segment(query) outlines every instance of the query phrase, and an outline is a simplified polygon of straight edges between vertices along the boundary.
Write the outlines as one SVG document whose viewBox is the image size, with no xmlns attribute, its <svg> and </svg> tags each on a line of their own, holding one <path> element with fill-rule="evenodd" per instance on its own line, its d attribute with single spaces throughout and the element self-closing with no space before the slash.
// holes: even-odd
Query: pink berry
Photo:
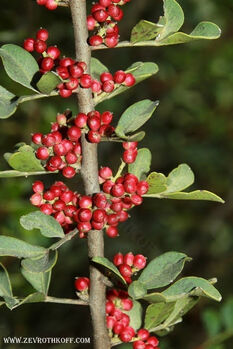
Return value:
<svg viewBox="0 0 233 349">
<path fill-rule="evenodd" d="M 131 299 L 127 298 L 126 299 L 122 299 L 121 301 L 121 305 L 123 309 L 123 310 L 128 311 L 130 311 L 132 309 L 133 305 L 133 301 Z"/>
<path fill-rule="evenodd" d="M 142 256 L 144 255 L 139 254 L 135 256 L 133 262 L 134 267 L 140 270 L 144 268 L 146 266 L 147 260 L 146 262 L 146 257 Z"/>
<path fill-rule="evenodd" d="M 51 215 L 53 213 L 53 209 L 52 205 L 47 203 L 48 204 L 42 204 L 40 207 L 41 212 L 42 212 L 47 215 Z"/>
<path fill-rule="evenodd" d="M 47 30 L 42 28 L 38 30 L 36 34 L 36 38 L 43 41 L 47 41 L 47 40 L 49 36 L 49 34 Z"/>
<path fill-rule="evenodd" d="M 128 264 L 126 265 L 132 266 L 134 262 L 134 256 L 132 252 L 128 252 L 130 253 L 127 253 L 124 257 L 123 263 Z"/>
<path fill-rule="evenodd" d="M 32 141 L 33 143 L 38 145 L 41 144 L 42 136 L 44 136 L 40 133 L 36 133 L 32 135 Z"/>
<path fill-rule="evenodd" d="M 141 340 L 145 341 L 149 338 L 150 334 L 148 330 L 141 328 L 143 329 L 139 329 L 137 333 L 137 335 Z"/>
<path fill-rule="evenodd" d="M 102 44 L 103 42 L 103 38 L 99 35 L 94 35 L 90 37 L 88 41 L 91 46 L 98 46 Z"/>
<path fill-rule="evenodd" d="M 56 9 L 58 5 L 56 1 L 54 0 L 47 0 L 46 5 L 45 3 L 45 7 L 49 10 L 54 10 Z"/>
<path fill-rule="evenodd" d="M 87 26 L 89 31 L 95 30 L 94 29 L 97 24 L 97 21 L 95 19 L 92 15 L 88 15 L 87 18 Z"/>
<path fill-rule="evenodd" d="M 84 277 L 80 277 L 75 279 L 75 286 L 76 290 L 81 292 L 88 289 L 89 287 L 90 282 L 88 278 Z"/>
<path fill-rule="evenodd" d="M 118 236 L 118 230 L 117 228 L 113 226 L 109 226 L 106 230 L 106 233 L 109 237 L 114 238 Z"/>
<path fill-rule="evenodd" d="M 41 193 L 37 192 L 31 196 L 30 199 L 31 204 L 35 206 L 39 206 L 41 205 L 43 201 Z"/>
<path fill-rule="evenodd" d="M 104 179 L 108 179 L 111 178 L 113 174 L 112 175 L 112 170 L 108 167 L 103 167 L 101 168 L 100 168 L 99 172 L 99 176 Z"/>
<path fill-rule="evenodd" d="M 119 265 L 123 264 L 123 254 L 119 252 L 119 253 L 116 254 L 113 259 L 113 262 L 115 266 L 119 266 Z"/>
</svg>

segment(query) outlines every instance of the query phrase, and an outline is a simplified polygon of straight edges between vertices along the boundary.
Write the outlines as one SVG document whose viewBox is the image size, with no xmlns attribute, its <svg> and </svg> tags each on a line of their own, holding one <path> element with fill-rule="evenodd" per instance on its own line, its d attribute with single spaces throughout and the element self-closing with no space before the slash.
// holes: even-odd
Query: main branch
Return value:
<svg viewBox="0 0 233 349">
<path fill-rule="evenodd" d="M 96 349 L 111 348 L 106 326 L 105 311 L 105 286 L 103 282 L 102 275 L 94 266 L 90 265 L 90 297 L 89 301 L 94 333 L 94 348 Z M 87 65 L 87 72 L 90 72 L 91 51 L 87 43 L 88 33 L 86 21 L 86 0 L 70 0 L 70 7 L 72 16 L 74 32 L 76 53 L 76 59 L 79 61 L 84 61 Z M 98 170 L 97 145 L 86 142 L 85 136 L 82 136 L 82 168 L 81 172 L 84 184 L 86 194 L 91 194 L 99 192 Z M 103 232 L 97 231 L 92 231 L 88 233 L 88 247 L 89 259 L 98 256 L 104 256 L 104 245 Z M 90 89 L 82 89 L 81 87 L 77 94 L 79 109 L 80 112 L 87 113 L 95 109 L 91 91 Z"/>
</svg>

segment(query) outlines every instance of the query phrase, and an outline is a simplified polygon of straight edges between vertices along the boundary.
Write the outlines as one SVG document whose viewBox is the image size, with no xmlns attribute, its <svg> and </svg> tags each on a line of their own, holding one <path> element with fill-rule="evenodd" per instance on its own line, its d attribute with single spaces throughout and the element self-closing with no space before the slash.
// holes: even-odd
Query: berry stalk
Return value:
<svg viewBox="0 0 233 349">
<path fill-rule="evenodd" d="M 94 266 L 90 265 L 90 296 L 89 301 L 93 327 L 94 335 L 94 349 L 100 349 L 105 348 L 107 349 L 111 347 L 106 327 L 105 310 L 105 286 L 103 282 L 102 275 Z M 76 59 L 80 61 L 84 61 L 87 65 L 87 73 L 90 73 L 90 67 L 91 51 L 89 45 L 87 44 L 88 32 L 86 20 L 86 0 L 70 0 L 70 8 L 72 17 L 74 34 L 75 39 Z M 98 170 L 97 149 L 97 145 L 86 142 L 85 136 L 82 136 L 81 142 L 83 155 L 81 172 L 84 184 L 86 194 L 91 194 L 99 192 Z M 88 247 L 89 259 L 98 256 L 104 256 L 104 245 L 103 232 L 99 231 L 91 231 L 88 235 Z M 77 94 L 79 108 L 79 112 L 86 113 L 94 110 L 94 102 L 93 102 L 91 89 L 84 89 L 80 88 Z"/>
</svg>

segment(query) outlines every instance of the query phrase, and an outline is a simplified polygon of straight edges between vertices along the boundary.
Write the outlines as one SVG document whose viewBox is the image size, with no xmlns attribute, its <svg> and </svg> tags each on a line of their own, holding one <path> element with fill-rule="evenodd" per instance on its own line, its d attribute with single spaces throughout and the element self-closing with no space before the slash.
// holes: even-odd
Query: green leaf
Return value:
<svg viewBox="0 0 233 349">
<path fill-rule="evenodd" d="M 106 269 L 107 269 L 107 276 L 111 278 L 112 274 L 113 274 L 124 284 L 126 284 L 126 282 L 115 265 L 106 258 L 102 257 L 94 257 L 93 259 L 92 257 L 92 262 L 96 263 L 100 265 Z"/>
<path fill-rule="evenodd" d="M 167 183 L 167 178 L 161 173 L 153 172 L 147 177 L 146 181 L 147 181 L 149 185 L 149 189 L 147 193 L 148 196 L 152 194 L 156 194 L 161 193 L 167 190 L 167 186 L 166 181 Z"/>
<path fill-rule="evenodd" d="M 18 104 L 18 102 L 19 98 L 10 92 L 6 89 L 4 87 L 0 86 L 0 119 L 4 119 L 9 117 L 10 116 L 16 111 Z"/>
<path fill-rule="evenodd" d="M 18 151 L 10 155 L 7 161 L 12 168 L 21 172 L 28 172 L 43 171 L 44 169 L 39 160 L 35 156 L 33 148 L 27 145 L 24 145 L 18 149 Z"/>
<path fill-rule="evenodd" d="M 193 41 L 203 39 L 210 40 L 217 39 L 220 37 L 221 33 L 221 29 L 215 24 L 211 22 L 208 22 L 204 21 L 199 23 L 196 27 L 191 33 L 192 34 L 187 34 L 182 32 L 178 32 L 174 34 L 173 34 L 166 38 L 157 42 L 157 46 L 161 46 L 179 44 L 187 43 Z"/>
<path fill-rule="evenodd" d="M 148 78 L 157 73 L 159 69 L 157 65 L 158 64 L 156 64 L 152 62 L 136 62 L 124 71 L 127 73 L 132 73 L 136 80 L 136 84 L 135 82 L 134 86 L 138 83 Z M 96 105 L 104 101 L 105 100 L 110 99 L 130 89 L 128 88 L 131 88 L 123 85 L 118 86 L 113 92 L 109 93 L 102 92 L 102 93 L 95 97 L 94 100 Z"/>
<path fill-rule="evenodd" d="M 10 256 L 20 258 L 30 258 L 39 257 L 43 256 L 46 252 L 47 251 L 44 247 L 36 246 L 15 238 L 7 236 L 0 236 L 0 256 Z"/>
<path fill-rule="evenodd" d="M 128 172 L 133 174 L 137 176 L 140 180 L 144 179 L 145 175 L 149 172 L 151 164 L 152 156 L 150 150 L 146 148 L 139 149 L 137 157 L 134 163 L 128 165 Z"/>
<path fill-rule="evenodd" d="M 208 281 L 202 278 L 196 277 L 186 277 L 181 279 L 176 282 L 171 286 L 169 288 L 162 292 L 163 295 L 168 296 L 176 296 L 184 293 L 185 294 L 189 294 L 192 290 L 192 295 L 200 296 L 204 296 L 212 299 L 219 302 L 222 298 L 221 295 L 217 289 Z"/>
<path fill-rule="evenodd" d="M 172 312 L 174 308 L 175 304 L 175 302 L 170 302 L 172 303 L 159 303 L 153 304 L 148 306 L 146 310 L 145 320 L 145 324 L 144 327 L 149 331 L 162 323 L 163 323 L 164 320 L 168 318 L 168 317 Z"/>
<path fill-rule="evenodd" d="M 168 174 L 166 185 L 167 183 L 167 188 L 166 193 L 171 193 L 181 191 L 192 185 L 194 181 L 194 175 L 190 167 L 186 164 L 181 164 L 176 168 Z"/>
<path fill-rule="evenodd" d="M 222 198 L 211 192 L 204 190 L 194 190 L 196 191 L 188 192 L 180 192 L 165 194 L 167 193 L 161 194 L 161 197 L 169 199 L 184 200 L 198 200 L 213 201 L 223 203 L 225 202 Z M 144 195 L 147 196 L 147 195 L 148 194 Z"/>
<path fill-rule="evenodd" d="M 97 59 L 93 57 L 91 59 L 91 75 L 93 79 L 95 79 L 99 80 L 100 79 L 100 75 L 105 72 L 108 72 L 108 68 Z"/>
<path fill-rule="evenodd" d="M 42 272 L 46 272 L 51 270 L 55 265 L 57 261 L 58 256 L 58 252 L 56 251 L 47 250 L 49 251 L 42 257 L 30 259 L 29 258 L 25 259 L 22 260 L 21 264 L 23 268 L 30 272 L 35 272 L 37 273 Z"/>
<path fill-rule="evenodd" d="M 24 277 L 33 287 L 33 288 L 39 292 L 45 294 L 43 295 L 47 295 L 49 287 L 51 276 L 51 271 L 47 272 L 33 273 L 23 268 L 22 267 L 21 272 Z"/>
<path fill-rule="evenodd" d="M 15 305 L 12 309 L 18 308 L 20 306 L 27 303 L 33 303 L 44 302 L 45 300 L 45 295 L 43 293 L 37 292 L 35 293 L 33 293 L 29 295 L 21 301 Z"/>
<path fill-rule="evenodd" d="M 53 172 L 40 171 L 32 172 L 23 172 L 15 170 L 9 170 L 5 171 L 0 171 L 0 178 L 5 178 L 22 177 L 26 177 L 36 175 L 36 176 L 40 175 L 49 174 L 55 173 Z"/>
<path fill-rule="evenodd" d="M 64 232 L 61 226 L 56 220 L 56 219 L 39 211 L 37 211 L 28 214 L 20 218 L 20 223 L 26 230 L 39 229 L 42 235 L 52 238 L 53 237 L 59 237 L 61 238 L 65 236 Z"/>
<path fill-rule="evenodd" d="M 145 288 L 144 284 L 137 280 L 131 283 L 128 289 L 128 292 L 131 298 L 132 297 L 134 299 L 140 299 L 144 297 L 146 295 L 147 291 L 146 286 Z"/>
<path fill-rule="evenodd" d="M 220 314 L 216 311 L 212 309 L 207 309 L 201 314 L 204 325 L 209 336 L 213 336 L 219 333 L 221 329 L 221 321 Z"/>
<path fill-rule="evenodd" d="M 191 259 L 187 255 L 177 252 L 168 252 L 161 255 L 152 260 L 146 267 L 141 274 L 138 280 L 144 284 L 147 289 L 159 288 L 165 286 L 169 284 L 179 275 L 183 268 L 186 261 L 188 261 Z"/>
<path fill-rule="evenodd" d="M 158 37 L 157 35 L 157 41 L 160 41 L 167 37 L 173 33 L 177 32 L 180 29 L 184 22 L 184 14 L 182 9 L 180 5 L 174 0 L 163 0 L 164 2 L 164 12 L 165 24 L 159 35 Z"/>
<path fill-rule="evenodd" d="M 140 297 L 144 300 L 150 303 L 164 303 L 162 302 L 166 303 L 169 302 L 169 297 L 165 297 L 163 294 L 156 292 L 148 294 L 146 294 L 146 295 L 142 297 Z M 171 300 L 174 301 L 174 300 L 175 299 Z"/>
<path fill-rule="evenodd" d="M 223 305 L 220 310 L 222 321 L 227 329 L 233 329 L 233 298 L 229 298 Z"/>
<path fill-rule="evenodd" d="M 46 74 L 42 75 L 42 76 L 38 82 L 37 85 L 38 90 L 42 93 L 47 95 L 51 93 L 62 80 L 56 73 L 52 72 L 47 72 Z"/>
<path fill-rule="evenodd" d="M 131 310 L 129 311 L 122 311 L 130 317 L 130 326 L 136 331 L 141 327 L 142 321 L 142 307 L 140 303 L 136 301 L 133 301 L 133 306 Z"/>
<path fill-rule="evenodd" d="M 2 297 L 3 298 L 5 302 L 7 307 L 11 310 L 13 306 L 18 303 L 17 298 L 16 300 L 13 296 L 11 284 L 10 280 L 9 275 L 5 267 L 0 263 L 0 297 Z"/>
<path fill-rule="evenodd" d="M 120 118 L 120 119 L 116 128 L 115 132 L 119 137 L 124 138 L 126 134 L 131 133 L 135 131 L 141 127 L 152 115 L 159 104 L 158 101 L 154 102 L 149 100 L 142 100 L 132 105 L 128 108 L 125 111 Z"/>
<path fill-rule="evenodd" d="M 0 49 L 0 57 L 2 58 L 3 64 L 7 74 L 11 79 L 32 90 L 37 91 L 34 87 L 34 82 L 35 76 L 39 71 L 39 67 L 36 61 L 31 54 L 19 46 L 11 44 L 5 44 Z"/>
<path fill-rule="evenodd" d="M 156 37 L 162 29 L 163 27 L 163 25 L 162 25 L 144 20 L 142 20 L 132 29 L 131 34 L 130 42 L 134 43 L 146 40 L 150 40 L 156 38 Z"/>
</svg>

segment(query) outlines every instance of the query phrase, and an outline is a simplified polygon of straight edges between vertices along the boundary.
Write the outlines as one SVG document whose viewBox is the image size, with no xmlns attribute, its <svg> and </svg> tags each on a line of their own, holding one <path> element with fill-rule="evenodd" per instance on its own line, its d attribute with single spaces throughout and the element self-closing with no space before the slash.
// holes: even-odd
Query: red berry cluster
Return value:
<svg viewBox="0 0 233 349">
<path fill-rule="evenodd" d="M 44 6 L 49 10 L 55 10 L 58 6 L 58 2 L 55 0 L 36 0 L 37 4 L 43 6 Z"/>
<path fill-rule="evenodd" d="M 99 0 L 98 2 L 93 4 L 91 10 L 91 14 L 87 18 L 87 25 L 89 31 L 93 31 L 93 35 L 89 37 L 89 44 L 92 46 L 97 46 L 103 43 L 108 47 L 114 47 L 118 44 L 119 38 L 119 29 L 117 24 L 123 17 L 123 11 L 119 6 L 124 5 L 131 0 Z"/>
<path fill-rule="evenodd" d="M 113 261 L 114 265 L 117 266 L 121 274 L 127 283 L 130 284 L 132 281 L 131 276 L 135 273 L 144 268 L 145 268 L 147 261 L 146 262 L 146 257 L 140 254 L 138 254 L 134 256 L 132 252 L 130 252 L 124 255 L 123 254 L 119 252 L 114 256 Z"/>
<path fill-rule="evenodd" d="M 113 75 L 108 72 L 103 72 L 100 76 L 100 81 L 96 80 L 92 80 L 92 84 L 91 88 L 93 93 L 102 93 L 100 92 L 110 93 L 121 85 L 125 86 L 130 87 L 134 85 L 136 81 L 134 76 L 130 73 L 127 73 L 121 70 L 119 70 Z"/>
<path fill-rule="evenodd" d="M 45 169 L 50 172 L 58 171 L 62 171 L 63 176 L 67 178 L 72 178 L 81 167 L 81 152 L 82 154 L 80 141 L 81 133 L 81 129 L 74 125 L 67 125 L 67 116 L 64 114 L 57 114 L 56 122 L 52 124 L 51 128 L 51 132 L 45 135 L 40 133 L 36 133 L 32 135 L 32 142 L 39 146 L 36 151 L 36 157 L 40 160 L 45 161 Z"/>
<path fill-rule="evenodd" d="M 52 215 L 59 223 L 63 228 L 66 233 L 71 230 L 70 227 L 74 225 L 74 221 L 73 216 L 76 211 L 77 203 L 79 199 L 78 195 L 70 190 L 63 182 L 59 181 L 55 182 L 47 191 L 44 191 L 44 185 L 42 181 L 37 181 L 33 183 L 32 188 L 34 192 L 30 199 L 31 203 L 35 206 L 39 207 L 41 212 L 47 215 Z"/>
</svg>

